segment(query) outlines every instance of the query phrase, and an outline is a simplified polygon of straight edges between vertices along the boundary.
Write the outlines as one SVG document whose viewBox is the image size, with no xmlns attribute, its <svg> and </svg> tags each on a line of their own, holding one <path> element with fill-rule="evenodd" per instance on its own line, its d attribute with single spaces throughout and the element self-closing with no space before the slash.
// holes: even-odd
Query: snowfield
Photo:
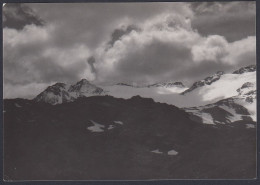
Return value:
<svg viewBox="0 0 260 185">
<path fill-rule="evenodd" d="M 202 96 L 202 101 L 216 101 L 234 96 L 235 96 L 239 93 L 236 90 L 241 87 L 244 83 L 249 82 L 255 82 L 256 80 L 256 72 L 247 72 L 249 73 L 237 74 L 226 74 L 224 75 L 217 81 L 208 86 L 205 86 L 200 89 L 199 90 L 198 94 Z"/>
<path fill-rule="evenodd" d="M 244 83 L 249 82 L 256 83 L 256 72 L 247 72 L 249 73 L 237 74 L 226 74 L 222 75 L 220 79 L 213 83 L 209 85 L 207 85 L 197 88 L 190 92 L 184 95 L 179 94 L 188 88 L 181 88 L 175 87 L 171 88 L 159 87 L 142 87 L 138 88 L 126 86 L 121 86 L 117 85 L 111 86 L 102 86 L 103 89 L 110 95 L 115 97 L 120 98 L 128 99 L 134 96 L 139 95 L 142 97 L 153 98 L 155 102 L 159 102 L 174 105 L 181 108 L 186 107 L 191 107 L 200 106 L 216 102 L 223 99 L 238 95 L 237 89 L 241 87 Z"/>
</svg>

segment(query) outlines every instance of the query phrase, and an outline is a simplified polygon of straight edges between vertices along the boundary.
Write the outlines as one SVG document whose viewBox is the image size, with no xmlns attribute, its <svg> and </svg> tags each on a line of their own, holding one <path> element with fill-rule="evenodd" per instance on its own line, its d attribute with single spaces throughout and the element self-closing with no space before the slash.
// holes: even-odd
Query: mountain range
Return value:
<svg viewBox="0 0 260 185">
<path fill-rule="evenodd" d="M 204 123 L 210 124 L 225 123 L 247 119 L 256 120 L 256 65 L 250 65 L 239 69 L 229 74 L 225 74 L 222 70 L 201 80 L 194 82 L 191 87 L 187 87 L 181 82 L 163 82 L 142 86 L 138 86 L 125 83 L 118 83 L 112 86 L 105 86 L 99 87 L 91 83 L 85 79 L 83 79 L 74 85 L 67 85 L 63 83 L 57 83 L 49 87 L 33 99 L 35 100 L 33 101 L 49 103 L 53 105 L 74 101 L 80 97 L 100 96 L 109 95 L 119 98 L 123 98 L 128 99 L 134 96 L 139 95 L 143 97 L 153 98 L 157 102 L 166 103 L 180 107 L 191 115 L 192 119 L 198 119 Z M 216 110 L 221 113 L 220 118 L 216 115 Z M 244 111 L 238 111 L 235 109 L 243 109 Z M 222 115 L 226 118 L 223 120 Z"/>
<path fill-rule="evenodd" d="M 48 87 L 32 100 L 22 99 L 5 99 L 3 108 L 4 126 L 4 181 L 25 180 L 139 180 L 164 179 L 251 179 L 256 177 L 256 66 L 249 66 L 227 74 L 220 72 L 194 83 L 191 87 L 187 87 L 180 82 L 165 82 L 139 87 L 123 83 L 110 86 L 97 86 L 84 79 L 72 85 L 57 83 Z"/>
</svg>

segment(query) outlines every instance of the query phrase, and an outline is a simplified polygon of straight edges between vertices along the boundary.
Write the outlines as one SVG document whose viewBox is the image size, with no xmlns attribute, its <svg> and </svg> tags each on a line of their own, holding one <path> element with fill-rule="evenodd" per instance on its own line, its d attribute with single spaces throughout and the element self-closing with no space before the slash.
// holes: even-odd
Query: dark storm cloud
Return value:
<svg viewBox="0 0 260 185">
<path fill-rule="evenodd" d="M 121 60 L 115 70 L 120 72 L 119 76 L 125 78 L 121 80 L 127 80 L 131 79 L 135 82 L 144 82 L 151 81 L 153 82 L 159 79 L 163 80 L 167 80 L 172 78 L 175 79 L 179 76 L 178 72 L 183 65 L 191 60 L 191 53 L 187 48 L 169 43 L 165 43 L 157 41 L 153 41 L 152 43 L 141 50 L 136 51 L 133 53 L 130 52 Z"/>
<path fill-rule="evenodd" d="M 78 63 L 66 66 L 62 66 L 57 64 L 53 61 L 46 59 L 48 60 L 40 61 L 39 61 L 37 65 L 34 65 L 34 69 L 39 75 L 39 79 L 35 79 L 35 81 L 37 81 L 41 79 L 43 79 L 45 80 L 41 82 L 59 81 L 57 82 L 74 82 L 78 80 L 79 80 L 78 72 L 79 73 L 83 72 L 87 67 L 88 67 L 86 63 Z M 41 70 L 44 69 L 46 70 Z"/>
<path fill-rule="evenodd" d="M 7 3 L 3 8 L 3 18 L 4 16 L 3 23 L 3 27 L 13 28 L 18 29 L 23 29 L 25 25 L 32 24 L 42 26 L 44 23 L 45 22 L 38 17 L 37 17 L 35 13 L 32 9 L 25 5 L 17 3 Z"/>
<path fill-rule="evenodd" d="M 127 35 L 128 34 L 132 31 L 134 30 L 136 31 L 140 30 L 137 26 L 133 25 L 129 25 L 129 26 L 118 29 L 115 29 L 112 34 L 111 36 L 111 40 L 107 43 L 112 46 L 113 46 L 116 41 L 120 39 L 123 35 Z"/>
<path fill-rule="evenodd" d="M 224 36 L 230 42 L 234 41 L 239 40 L 248 36 L 253 36 L 256 34 L 255 17 L 256 15 L 255 2 L 213 2 L 195 3 L 191 3 L 191 6 L 194 11 L 195 15 L 193 21 L 192 19 L 192 24 L 193 28 L 197 29 L 199 33 L 206 36 L 215 34 Z"/>
<path fill-rule="evenodd" d="M 92 73 L 96 73 L 96 70 L 94 65 L 95 61 L 95 59 L 92 55 L 90 58 L 89 57 L 87 61 L 90 66 L 91 70 Z"/>
</svg>

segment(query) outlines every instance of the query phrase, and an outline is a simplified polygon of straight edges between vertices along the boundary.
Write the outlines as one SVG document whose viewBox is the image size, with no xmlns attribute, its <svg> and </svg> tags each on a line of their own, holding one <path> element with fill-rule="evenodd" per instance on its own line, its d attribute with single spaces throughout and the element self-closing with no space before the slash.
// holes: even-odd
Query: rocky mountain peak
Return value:
<svg viewBox="0 0 260 185">
<path fill-rule="evenodd" d="M 224 71 L 217 71 L 217 73 L 215 74 L 219 75 L 223 75 L 224 73 Z"/>
<path fill-rule="evenodd" d="M 66 86 L 66 84 L 64 83 L 59 82 L 57 83 L 56 83 L 52 86 L 59 87 L 65 88 Z"/>
<path fill-rule="evenodd" d="M 75 84 L 90 84 L 90 83 L 87 79 L 83 79 L 78 82 Z"/>
<path fill-rule="evenodd" d="M 249 82 L 245 82 L 247 83 L 244 83 L 241 87 L 236 90 L 239 94 L 240 95 L 247 98 L 252 98 L 256 99 L 256 83 Z"/>
<path fill-rule="evenodd" d="M 79 97 L 86 96 L 84 97 L 92 96 L 105 95 L 105 93 L 103 89 L 96 86 L 92 84 L 87 80 L 85 79 L 80 80 L 80 81 L 73 85 L 68 85 L 64 83 L 59 82 L 51 86 L 47 87 L 48 88 L 34 98 L 35 101 L 39 102 L 43 102 L 53 104 L 53 105 L 62 103 L 67 102 L 69 102 L 73 101 Z"/>
<path fill-rule="evenodd" d="M 174 82 L 173 85 L 181 86 L 185 87 L 183 83 L 181 82 Z"/>
<path fill-rule="evenodd" d="M 250 66 L 243 67 L 233 72 L 233 74 L 242 74 L 248 72 L 252 72 L 256 71 L 256 65 L 248 65 Z"/>
<path fill-rule="evenodd" d="M 200 87 L 207 85 L 210 85 L 220 79 L 221 77 L 224 73 L 223 71 L 219 71 L 215 73 L 215 74 L 205 78 L 205 79 L 198 81 L 194 83 L 193 84 L 190 88 L 185 91 L 181 93 L 183 95 L 187 93 L 192 91 L 197 88 Z"/>
<path fill-rule="evenodd" d="M 157 83 L 150 85 L 147 86 L 150 87 L 164 87 L 168 88 L 175 87 L 183 88 L 186 86 L 181 82 L 174 82 L 170 81 L 170 82 Z"/>
<path fill-rule="evenodd" d="M 118 83 L 115 85 L 122 86 L 127 86 L 132 87 L 134 86 L 126 83 Z"/>
<path fill-rule="evenodd" d="M 64 83 L 57 83 L 51 86 L 47 87 L 45 91 L 48 92 L 50 92 L 56 95 L 59 95 L 62 91 L 66 89 L 67 85 Z"/>
</svg>

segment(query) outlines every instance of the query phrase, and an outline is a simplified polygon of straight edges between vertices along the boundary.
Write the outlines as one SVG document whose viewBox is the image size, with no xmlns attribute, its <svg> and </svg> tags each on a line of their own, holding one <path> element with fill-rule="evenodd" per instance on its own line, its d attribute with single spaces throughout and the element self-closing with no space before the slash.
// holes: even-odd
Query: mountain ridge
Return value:
<svg viewBox="0 0 260 185">
<path fill-rule="evenodd" d="M 144 97 L 149 97 L 153 98 L 154 96 L 159 97 L 168 96 L 166 97 L 174 96 L 171 98 L 177 98 L 177 93 L 178 94 L 188 97 L 192 92 L 200 90 L 201 88 L 205 88 L 204 89 L 216 84 L 220 79 L 225 78 L 229 79 L 233 75 L 243 75 L 250 72 L 254 72 L 256 69 L 256 65 L 248 65 L 250 66 L 243 67 L 235 71 L 231 74 L 226 74 L 222 71 L 219 71 L 213 75 L 207 77 L 202 80 L 193 83 L 193 85 L 188 88 L 181 82 L 167 81 L 169 82 L 163 82 L 147 85 L 139 86 L 126 83 L 118 83 L 113 86 L 103 86 L 99 87 L 85 79 L 83 79 L 74 84 L 70 85 L 66 85 L 65 83 L 57 83 L 53 85 L 48 87 L 42 92 L 33 99 L 36 101 L 40 101 L 49 103 L 54 105 L 66 102 L 75 101 L 78 97 L 85 96 L 85 97 L 92 96 L 99 96 L 108 95 L 125 98 L 130 98 L 136 95 L 140 95 Z M 179 97 L 178 98 L 182 99 L 184 98 Z M 164 102 L 167 102 L 165 98 Z M 235 78 L 232 79 L 235 80 Z"/>
</svg>

